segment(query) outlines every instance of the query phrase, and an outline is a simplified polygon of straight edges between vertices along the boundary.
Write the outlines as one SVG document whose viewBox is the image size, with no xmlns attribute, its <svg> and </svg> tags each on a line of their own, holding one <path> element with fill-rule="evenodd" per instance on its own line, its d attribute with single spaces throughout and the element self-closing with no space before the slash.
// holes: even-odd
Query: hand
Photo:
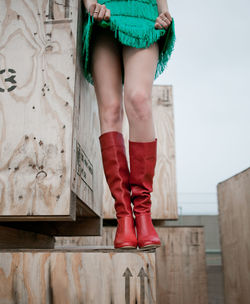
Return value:
<svg viewBox="0 0 250 304">
<path fill-rule="evenodd" d="M 98 21 L 105 20 L 109 20 L 110 18 L 110 10 L 106 8 L 105 4 L 102 5 L 98 3 L 93 3 L 89 6 L 88 11 L 92 17 L 92 15 L 94 16 L 94 20 Z"/>
<path fill-rule="evenodd" d="M 172 18 L 169 12 L 170 11 L 166 11 L 159 14 L 160 15 L 156 18 L 155 27 L 156 29 L 160 29 L 164 28 L 167 29 L 171 23 L 172 22 Z"/>
</svg>

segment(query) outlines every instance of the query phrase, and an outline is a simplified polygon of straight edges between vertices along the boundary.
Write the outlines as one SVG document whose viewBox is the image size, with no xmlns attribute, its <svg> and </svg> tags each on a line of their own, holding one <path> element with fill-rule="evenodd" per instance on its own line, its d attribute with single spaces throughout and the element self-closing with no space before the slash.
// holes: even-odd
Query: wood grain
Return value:
<svg viewBox="0 0 250 304">
<path fill-rule="evenodd" d="M 75 304 L 79 303 L 108 304 L 112 303 L 117 304 L 138 303 L 156 303 L 155 278 L 155 252 L 131 252 L 125 251 L 121 252 L 113 250 L 100 250 L 68 249 L 64 248 L 63 251 L 55 250 L 10 251 L 0 252 L 0 285 L 5 287 L 0 289 L 0 298 L 2 303 L 38 304 L 39 303 L 62 303 Z M 141 289 L 142 283 L 139 274 L 142 268 L 145 273 L 143 295 L 141 295 Z M 128 268 L 130 273 L 129 280 L 129 286 L 125 284 L 125 278 L 124 274 Z M 141 297 L 145 300 L 141 302 Z"/>
<path fill-rule="evenodd" d="M 66 1 L 62 0 L 54 1 L 50 0 L 34 1 L 15 0 L 11 1 L 0 1 L 0 185 L 0 221 L 10 221 L 75 220 L 77 213 L 84 215 L 88 206 L 87 216 L 101 217 L 102 176 L 99 168 L 101 163 L 98 138 L 99 132 L 98 110 L 93 87 L 89 85 L 82 75 L 81 59 L 82 27 L 81 9 L 82 1 L 78 0 Z M 85 155 L 84 159 L 78 159 L 79 151 Z"/>
<path fill-rule="evenodd" d="M 225 304 L 232 304 L 236 303 L 245 304 L 249 303 L 250 293 L 250 278 L 249 274 L 250 270 L 250 224 L 249 220 L 250 216 L 250 193 L 249 189 L 250 181 L 250 168 L 247 169 L 217 184 L 217 190 L 219 209 L 219 217 L 220 239 L 222 251 L 222 262 L 224 277 L 224 286 Z"/>
</svg>

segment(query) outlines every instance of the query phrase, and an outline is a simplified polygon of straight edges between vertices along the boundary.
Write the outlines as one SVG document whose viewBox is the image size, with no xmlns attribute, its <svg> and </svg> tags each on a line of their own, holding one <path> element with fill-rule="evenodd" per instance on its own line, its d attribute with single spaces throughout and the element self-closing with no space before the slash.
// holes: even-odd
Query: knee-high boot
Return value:
<svg viewBox="0 0 250 304">
<path fill-rule="evenodd" d="M 106 180 L 108 184 L 111 194 L 115 201 L 114 207 L 115 207 L 118 224 L 115 237 L 114 244 L 115 248 L 137 248 L 137 240 L 135 232 L 135 228 L 130 196 L 129 172 L 127 160 L 125 152 L 124 139 L 122 133 L 115 131 L 111 131 L 102 134 L 99 138 L 101 149 L 103 165 Z"/>
<path fill-rule="evenodd" d="M 139 248 L 148 247 L 157 247 L 161 245 L 159 237 L 153 225 L 151 217 L 151 196 L 150 194 L 153 190 L 153 180 L 156 162 L 157 146 L 157 137 L 153 142 L 139 142 L 129 141 L 130 170 L 130 184 L 132 193 L 131 196 L 131 200 L 134 206 L 133 211 L 135 216 L 138 244 Z"/>
</svg>

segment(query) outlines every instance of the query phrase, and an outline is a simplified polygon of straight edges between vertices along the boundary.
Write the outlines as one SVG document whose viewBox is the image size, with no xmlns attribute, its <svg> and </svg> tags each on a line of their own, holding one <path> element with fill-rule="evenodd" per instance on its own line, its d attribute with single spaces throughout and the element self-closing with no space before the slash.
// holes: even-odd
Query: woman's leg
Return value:
<svg viewBox="0 0 250 304">
<path fill-rule="evenodd" d="M 115 206 L 117 220 L 118 224 L 115 237 L 114 244 L 115 248 L 137 248 L 137 241 L 131 205 L 130 195 L 129 172 L 125 150 L 124 139 L 122 133 L 122 120 L 123 116 L 122 101 L 122 66 L 121 47 L 115 39 L 111 31 L 98 28 L 94 35 L 94 39 L 92 53 L 92 72 L 99 109 L 100 124 L 102 133 L 99 138 L 102 156 L 103 166 L 106 179 L 108 185 L 112 196 L 115 200 Z"/>
<path fill-rule="evenodd" d="M 155 132 L 153 123 L 151 94 L 153 82 L 157 64 L 159 51 L 157 42 L 145 49 L 139 49 L 128 47 L 123 48 L 124 67 L 125 71 L 124 92 L 124 97 L 125 107 L 129 122 L 129 142 L 130 172 L 131 200 L 134 206 L 133 211 L 135 216 L 138 244 L 139 248 L 148 247 L 156 247 L 161 245 L 159 237 L 153 225 L 151 217 L 151 198 L 150 194 L 153 190 L 153 180 L 156 162 L 157 148 L 157 138 L 155 138 Z"/>
<path fill-rule="evenodd" d="M 159 53 L 159 47 L 157 43 L 151 44 L 149 48 L 139 49 L 127 46 L 123 46 L 123 55 L 125 76 L 124 83 L 124 100 L 125 108 L 129 123 L 129 138 L 133 141 L 152 141 L 155 137 L 155 133 L 152 112 L 152 101 L 151 97 L 152 89 Z"/>
<path fill-rule="evenodd" d="M 97 27 L 92 35 L 93 39 L 91 42 L 91 67 L 95 90 L 98 104 L 101 134 L 110 131 L 117 131 L 122 132 L 123 109 L 122 102 L 122 83 L 121 72 L 122 68 L 121 66 L 122 62 L 120 46 L 110 30 Z"/>
</svg>

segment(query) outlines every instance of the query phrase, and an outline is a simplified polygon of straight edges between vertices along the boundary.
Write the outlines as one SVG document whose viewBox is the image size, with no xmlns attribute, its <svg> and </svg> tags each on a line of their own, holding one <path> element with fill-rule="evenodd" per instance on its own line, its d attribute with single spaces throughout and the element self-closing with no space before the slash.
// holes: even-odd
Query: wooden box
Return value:
<svg viewBox="0 0 250 304">
<path fill-rule="evenodd" d="M 156 294 L 157 304 L 208 304 L 207 276 L 205 251 L 204 230 L 204 226 L 155 226 L 157 232 L 161 240 L 162 246 L 156 249 Z M 82 246 L 113 246 L 113 241 L 115 237 L 116 227 L 108 226 L 104 226 L 102 236 L 90 237 L 75 237 L 71 238 L 63 237 L 56 237 L 55 248 Z"/>
<path fill-rule="evenodd" d="M 112 303 L 117 304 L 137 303 L 156 304 L 156 295 L 155 284 L 156 280 L 155 271 L 155 251 L 119 250 L 114 250 L 107 248 L 97 249 L 65 248 L 60 250 L 25 250 L 19 251 L 15 250 L 0 252 L 0 302 L 7 304 L 11 303 L 26 304 L 53 303 L 78 304 L 82 303 L 91 304 L 108 304 Z"/>
<path fill-rule="evenodd" d="M 35 1 L 15 0 L 11 1 L 0 1 L 0 111 L 0 222 L 16 221 L 11 225 L 39 232 L 58 235 L 99 235 L 101 226 L 102 173 L 99 169 L 101 164 L 101 156 L 98 138 L 100 134 L 97 102 L 93 86 L 84 79 L 82 71 L 82 0 Z M 62 221 L 69 225 L 61 226 Z M 85 217 L 89 222 L 85 223 Z M 21 223 L 30 221 L 33 223 Z"/>
<path fill-rule="evenodd" d="M 219 209 L 219 219 L 220 237 L 222 252 L 222 262 L 224 277 L 224 290 L 225 304 L 233 304 L 237 303 L 244 304 L 248 304 L 250 297 L 250 259 L 250 191 L 250 167 L 245 170 L 217 184 L 217 190 Z"/>
<path fill-rule="evenodd" d="M 173 104 L 173 87 L 170 85 L 154 85 L 152 92 L 152 106 L 155 129 L 157 140 L 157 161 L 155 169 L 155 174 L 153 182 L 153 192 L 151 193 L 152 203 L 151 213 L 153 219 L 171 219 L 175 220 L 178 219 L 178 215 L 176 187 L 176 172 L 175 149 L 174 111 Z M 111 195 L 105 178 L 103 178 L 103 185 L 104 189 L 103 196 L 103 215 L 104 219 L 109 219 L 116 218 L 114 204 L 114 200 Z M 127 117 L 125 114 L 124 116 L 123 132 L 128 162 L 129 165 L 129 151 L 128 147 L 129 133 L 129 127 Z"/>
</svg>

